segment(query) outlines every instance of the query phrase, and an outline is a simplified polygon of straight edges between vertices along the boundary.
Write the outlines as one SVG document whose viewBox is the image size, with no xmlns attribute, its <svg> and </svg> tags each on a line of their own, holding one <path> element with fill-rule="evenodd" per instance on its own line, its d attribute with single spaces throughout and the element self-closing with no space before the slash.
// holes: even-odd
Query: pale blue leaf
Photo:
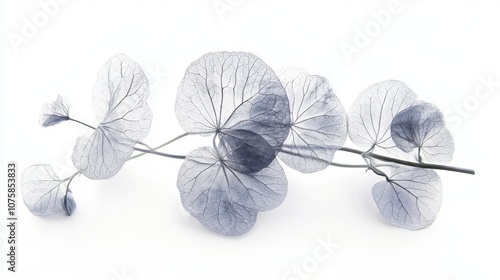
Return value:
<svg viewBox="0 0 500 280">
<path fill-rule="evenodd" d="M 275 208 L 284 200 L 287 190 L 287 181 L 283 170 L 276 159 L 270 165 L 257 172 L 250 174 L 242 173 L 229 167 L 225 158 L 209 147 L 203 147 L 190 153 L 181 167 L 178 178 L 177 185 L 181 195 L 182 204 L 188 212 L 208 228 L 218 233 L 231 236 L 244 234 L 251 229 L 256 220 L 257 212 L 269 210 Z"/>
<path fill-rule="evenodd" d="M 43 127 L 47 127 L 55 125 L 61 122 L 69 120 L 69 106 L 66 100 L 60 95 L 58 95 L 57 99 L 54 101 L 46 103 L 42 108 L 40 119 L 40 123 Z"/>
<path fill-rule="evenodd" d="M 28 167 L 23 171 L 21 179 L 21 190 L 24 202 L 29 210 L 36 215 L 44 216 L 61 214 L 65 213 L 70 215 L 74 212 L 76 205 L 72 196 L 66 197 L 66 192 L 70 193 L 67 187 L 67 180 L 61 180 L 49 164 L 39 164 Z M 70 206 L 67 209 L 64 203 L 66 203 Z"/>
<path fill-rule="evenodd" d="M 99 71 L 94 91 L 93 101 L 96 117 L 100 123 L 94 132 L 86 134 L 78 138 L 72 157 L 74 165 L 82 174 L 91 179 L 105 179 L 114 176 L 133 153 L 134 145 L 143 140 L 148 134 L 153 116 L 146 101 L 149 95 L 149 88 L 146 76 L 138 64 L 121 53 L 112 57 Z"/>
<path fill-rule="evenodd" d="M 436 218 L 441 206 L 442 196 L 442 185 L 439 177 L 434 170 L 402 166 L 395 169 L 389 181 L 382 181 L 373 186 L 372 193 L 373 197 L 382 216 L 390 223 L 399 227 L 414 230 L 425 228 L 431 225 Z"/>
<path fill-rule="evenodd" d="M 225 163 L 231 168 L 237 171 L 247 174 L 257 172 L 268 166 L 276 158 L 274 149 L 264 138 L 257 134 L 250 131 L 233 129 L 222 134 L 219 149 L 220 153 L 224 155 Z"/>
<path fill-rule="evenodd" d="M 68 216 L 71 216 L 74 212 L 76 208 L 76 203 L 73 197 L 71 190 L 69 190 L 67 194 L 63 199 L 62 204 L 63 209 L 65 210 Z"/>
<path fill-rule="evenodd" d="M 385 149 L 395 147 L 394 141 L 392 141 L 390 128 L 393 119 L 398 113 L 414 104 L 417 100 L 417 96 L 407 85 L 402 82 L 393 80 L 389 80 L 372 85 L 359 94 L 348 113 L 348 130 L 350 138 L 355 144 L 365 148 L 378 147 Z"/>
<path fill-rule="evenodd" d="M 253 54 L 240 52 L 219 52 L 215 53 L 208 53 L 190 65 L 179 87 L 176 102 L 176 112 L 179 122 L 185 131 L 192 134 L 209 135 L 216 135 L 220 142 L 233 141 L 236 133 L 238 138 L 247 144 L 256 140 L 255 135 L 266 141 L 273 150 L 276 156 L 288 135 L 290 127 L 290 116 L 288 100 L 285 90 L 272 69 L 259 58 Z M 267 151 L 259 150 L 252 152 L 253 143 L 239 150 L 234 150 L 232 155 L 236 156 L 239 151 L 244 151 L 246 155 L 267 153 Z M 236 143 L 221 143 L 225 146 L 232 145 Z M 245 168 L 257 171 L 259 170 L 249 166 Z M 244 139 L 247 135 L 251 139 Z M 262 169 L 265 165 L 258 165 Z M 263 147 L 260 142 L 259 147 Z"/>
<path fill-rule="evenodd" d="M 346 113 L 339 99 L 335 96 L 327 79 L 320 76 L 311 75 L 300 69 L 289 68 L 283 71 L 280 76 L 281 81 L 287 92 L 290 105 L 291 117 L 291 131 L 282 148 L 279 158 L 286 164 L 292 168 L 305 173 L 315 172 L 326 168 L 332 160 L 336 151 L 343 146 L 347 136 L 347 132 Z"/>
<path fill-rule="evenodd" d="M 421 157 L 427 161 L 443 161 L 448 162 L 452 159 L 454 151 L 454 142 L 451 133 L 446 129 L 442 113 L 435 105 L 423 102 L 419 102 L 397 114 L 392 122 L 391 129 L 391 134 L 396 146 L 407 153 L 417 149 L 419 158 Z"/>
</svg>

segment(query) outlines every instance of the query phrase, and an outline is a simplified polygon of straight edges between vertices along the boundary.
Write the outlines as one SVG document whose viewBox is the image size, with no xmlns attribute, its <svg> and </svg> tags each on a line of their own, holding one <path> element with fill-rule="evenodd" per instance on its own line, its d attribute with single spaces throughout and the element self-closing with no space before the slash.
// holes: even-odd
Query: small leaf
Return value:
<svg viewBox="0 0 500 280">
<path fill-rule="evenodd" d="M 419 152 L 418 157 L 422 156 L 428 161 L 451 161 L 454 151 L 454 143 L 452 135 L 445 127 L 443 115 L 435 105 L 429 103 L 421 102 L 402 111 L 395 116 L 391 126 L 391 134 L 396 146 L 407 153 L 412 151 L 417 147 Z"/>
<path fill-rule="evenodd" d="M 372 190 L 372 194 L 375 201 L 380 212 L 388 222 L 399 227 L 414 230 L 425 228 L 431 225 L 435 219 L 441 207 L 442 193 L 442 185 L 439 177 L 434 170 L 400 166 L 395 169 L 389 181 L 383 181 L 376 184 Z"/>
<path fill-rule="evenodd" d="M 196 218 L 204 225 L 217 233 L 231 236 L 242 235 L 252 228 L 256 220 L 257 212 L 269 210 L 275 208 L 284 200 L 287 190 L 287 183 L 284 172 L 276 159 L 268 166 L 255 173 L 247 174 L 237 171 L 229 167 L 226 161 L 211 148 L 203 147 L 190 153 L 181 167 L 178 178 L 177 185 L 181 195 L 182 204 L 189 213 Z"/>
<path fill-rule="evenodd" d="M 68 216 L 71 216 L 74 212 L 76 208 L 76 203 L 73 197 L 71 190 L 69 190 L 67 194 L 63 199 L 62 204 L 63 209 L 65 210 Z"/>
<path fill-rule="evenodd" d="M 185 131 L 192 134 L 198 134 L 206 136 L 217 134 L 221 142 L 234 140 L 235 135 L 244 142 L 249 143 L 256 140 L 255 135 L 259 136 L 273 148 L 275 156 L 280 150 L 283 143 L 288 135 L 290 127 L 290 119 L 288 99 L 284 88 L 272 69 L 254 54 L 238 52 L 218 52 L 216 53 L 208 53 L 190 65 L 179 87 L 176 102 L 176 112 L 179 122 Z M 245 153 L 251 153 L 254 147 L 258 149 L 263 148 L 259 143 L 259 147 L 251 145 L 245 146 Z M 254 154 L 261 154 L 263 150 L 255 150 Z M 242 131 L 252 132 L 254 134 L 242 133 Z M 246 135 L 251 139 L 243 139 Z M 249 165 L 245 168 L 253 169 Z M 222 145 L 233 145 L 228 143 Z"/>
<path fill-rule="evenodd" d="M 40 123 L 43 127 L 47 127 L 55 125 L 61 122 L 69 120 L 69 106 L 66 100 L 59 94 L 56 100 L 45 104 L 42 108 L 40 119 Z"/>
<path fill-rule="evenodd" d="M 375 146 L 386 149 L 391 148 L 395 146 L 391 138 L 390 127 L 393 119 L 398 113 L 414 104 L 417 99 L 416 95 L 407 85 L 402 82 L 393 80 L 388 80 L 371 86 L 366 89 L 359 95 L 349 111 L 348 116 L 348 127 L 350 139 L 356 144 L 362 147 L 370 148 Z"/>
<path fill-rule="evenodd" d="M 100 123 L 94 132 L 86 134 L 78 138 L 72 157 L 74 165 L 82 174 L 91 179 L 106 179 L 114 176 L 128 159 L 133 152 L 135 144 L 142 141 L 148 135 L 152 119 L 152 115 L 146 100 L 149 94 L 148 80 L 139 65 L 122 54 L 114 55 L 99 71 L 98 78 L 94 90 L 93 102 L 97 119 Z"/>
<path fill-rule="evenodd" d="M 61 180 L 54 171 L 50 165 L 44 164 L 39 164 L 28 167 L 23 171 L 21 181 L 21 190 L 24 202 L 28 208 L 33 214 L 43 216 L 54 215 L 66 213 L 70 215 L 74 212 L 76 205 L 70 191 L 67 190 L 67 180 Z M 68 191 L 69 197 L 65 196 Z M 67 207 L 63 204 L 70 205 Z"/>
<path fill-rule="evenodd" d="M 300 69 L 287 69 L 280 74 L 280 78 L 287 92 L 290 105 L 291 117 L 291 131 L 282 148 L 279 158 L 286 164 L 292 168 L 305 173 L 315 172 L 326 168 L 332 160 L 335 152 L 344 145 L 347 135 L 346 113 L 339 99 L 334 95 L 327 79 L 323 77 L 311 75 Z"/>
</svg>

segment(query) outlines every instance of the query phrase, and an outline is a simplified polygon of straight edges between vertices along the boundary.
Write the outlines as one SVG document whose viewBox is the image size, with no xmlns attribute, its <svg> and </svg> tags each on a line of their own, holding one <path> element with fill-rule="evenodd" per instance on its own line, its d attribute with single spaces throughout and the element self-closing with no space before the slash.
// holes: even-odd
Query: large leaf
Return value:
<svg viewBox="0 0 500 280">
<path fill-rule="evenodd" d="M 342 147 L 347 137 L 347 132 L 346 113 L 339 99 L 334 95 L 327 79 L 321 76 L 309 75 L 305 71 L 298 69 L 287 69 L 280 74 L 281 81 L 286 90 L 290 104 L 291 116 L 291 131 L 282 148 L 282 152 L 278 155 L 282 161 L 289 166 L 301 172 L 308 173 L 319 171 L 327 167 L 333 158 L 335 151 Z"/>
<path fill-rule="evenodd" d="M 254 147 L 262 150 L 253 152 L 256 154 L 269 154 L 265 149 L 272 148 L 274 155 L 278 153 L 289 132 L 290 124 L 289 104 L 285 90 L 273 70 L 258 57 L 250 53 L 234 52 L 219 52 L 215 53 L 208 53 L 190 65 L 179 87 L 176 103 L 176 113 L 179 121 L 184 130 L 192 134 L 209 135 L 216 134 L 222 142 L 237 138 L 243 143 L 250 143 L 256 140 L 255 135 L 266 141 L 269 145 L 247 145 L 245 149 L 233 150 L 232 156 L 239 158 L 251 154 Z M 235 143 L 222 143 L 227 146 Z M 247 135 L 252 139 L 246 139 Z M 250 133 L 241 132 L 246 131 Z"/>
<path fill-rule="evenodd" d="M 275 208 L 284 200 L 287 190 L 287 181 L 283 170 L 276 159 L 268 166 L 255 173 L 247 174 L 237 171 L 228 166 L 225 158 L 209 147 L 203 147 L 190 153 L 181 167 L 178 178 L 177 185 L 181 195 L 182 204 L 189 213 L 210 229 L 218 233 L 231 236 L 244 234 L 254 225 L 258 211 L 265 211 Z"/>
<path fill-rule="evenodd" d="M 417 99 L 416 95 L 407 85 L 402 82 L 393 80 L 389 80 L 373 85 L 364 90 L 357 98 L 348 113 L 348 127 L 350 139 L 356 144 L 360 146 L 369 148 L 373 147 L 390 148 L 395 146 L 391 138 L 390 127 L 393 119 L 398 113 L 414 104 Z"/>
<path fill-rule="evenodd" d="M 442 185 L 439 177 L 434 170 L 402 166 L 395 169 L 389 181 L 382 181 L 373 186 L 372 193 L 373 197 L 380 212 L 388 222 L 397 226 L 412 230 L 416 230 L 428 227 L 433 223 L 441 207 L 442 193 Z"/>
<path fill-rule="evenodd" d="M 61 122 L 69 120 L 69 106 L 66 100 L 59 94 L 56 100 L 45 104 L 42 108 L 40 119 L 40 124 L 45 127 L 53 126 Z"/>
<path fill-rule="evenodd" d="M 72 215 L 75 209 L 76 205 L 70 190 L 67 189 L 67 180 L 61 180 L 54 171 L 50 165 L 44 164 L 39 164 L 28 167 L 23 171 L 21 181 L 21 190 L 24 202 L 28 208 L 33 214 L 43 216 L 62 214 Z"/>
<path fill-rule="evenodd" d="M 110 178 L 118 172 L 133 152 L 134 145 L 144 139 L 148 133 L 151 125 L 152 115 L 146 100 L 149 94 L 148 81 L 144 73 L 138 64 L 121 53 L 112 57 L 99 71 L 94 91 L 93 101 L 96 118 L 100 123 L 94 132 L 86 134 L 78 138 L 72 157 L 75 166 L 82 174 L 91 179 L 103 179 Z"/>
<path fill-rule="evenodd" d="M 391 134 L 396 146 L 407 153 L 413 151 L 416 147 L 418 150 L 418 158 L 422 157 L 429 161 L 451 161 L 454 151 L 454 143 L 452 135 L 445 127 L 443 115 L 437 107 L 429 103 L 421 102 L 402 111 L 395 116 L 391 126 Z"/>
</svg>

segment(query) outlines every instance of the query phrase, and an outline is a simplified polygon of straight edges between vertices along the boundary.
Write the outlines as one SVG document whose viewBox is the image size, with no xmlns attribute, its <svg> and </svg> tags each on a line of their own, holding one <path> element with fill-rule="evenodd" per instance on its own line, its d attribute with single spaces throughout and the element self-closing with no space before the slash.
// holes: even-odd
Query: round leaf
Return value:
<svg viewBox="0 0 500 280">
<path fill-rule="evenodd" d="M 218 233 L 231 236 L 244 234 L 254 225 L 258 211 L 265 211 L 275 208 L 284 200 L 287 190 L 287 182 L 284 172 L 276 159 L 267 167 L 255 173 L 249 174 L 239 172 L 229 167 L 224 158 L 211 148 L 203 147 L 190 153 L 181 167 L 178 178 L 177 185 L 181 195 L 182 204 L 189 213 L 210 229 Z"/>
<path fill-rule="evenodd" d="M 380 212 L 387 221 L 397 226 L 412 230 L 416 230 L 428 227 L 433 223 L 441 207 L 442 193 L 442 185 L 439 177 L 434 170 L 400 166 L 395 169 L 389 181 L 383 181 L 376 184 L 372 190 L 372 194 L 375 201 Z"/>
<path fill-rule="evenodd" d="M 391 132 L 392 138 L 398 148 L 408 153 L 418 147 L 419 155 L 429 161 L 451 161 L 454 151 L 454 143 L 452 135 L 445 127 L 443 115 L 435 105 L 429 103 L 421 102 L 402 111 L 395 116 L 391 126 Z"/>
<path fill-rule="evenodd" d="M 393 80 L 388 80 L 383 82 L 372 85 L 359 94 L 359 95 L 349 111 L 348 116 L 348 130 L 350 138 L 354 143 L 362 147 L 378 147 L 387 149 L 395 146 L 391 138 L 390 127 L 393 119 L 398 113 L 414 104 L 417 99 L 416 95 L 407 85 L 402 82 Z"/>
<path fill-rule="evenodd" d="M 347 135 L 346 113 L 339 99 L 334 95 L 327 79 L 320 76 L 309 75 L 305 71 L 291 68 L 284 71 L 280 74 L 280 78 L 286 90 L 290 104 L 291 118 L 291 131 L 282 148 L 279 158 L 286 164 L 292 168 L 305 173 L 315 172 L 326 168 L 332 160 L 335 152 L 344 145 Z"/>
<path fill-rule="evenodd" d="M 65 213 L 71 215 L 77 206 L 70 191 L 67 189 L 66 180 L 61 180 L 54 171 L 50 165 L 44 164 L 39 164 L 28 167 L 23 171 L 21 181 L 21 190 L 24 202 L 29 210 L 36 215 L 44 216 L 61 214 Z M 65 207 L 65 203 L 70 207 Z"/>
<path fill-rule="evenodd" d="M 179 87 L 176 102 L 176 112 L 179 122 L 185 131 L 193 134 L 210 135 L 222 132 L 231 135 L 231 130 L 250 131 L 261 136 L 278 153 L 289 132 L 290 118 L 288 100 L 284 88 L 272 69 L 259 58 L 253 54 L 240 52 L 219 52 L 215 53 L 208 53 L 190 65 Z"/>
</svg>

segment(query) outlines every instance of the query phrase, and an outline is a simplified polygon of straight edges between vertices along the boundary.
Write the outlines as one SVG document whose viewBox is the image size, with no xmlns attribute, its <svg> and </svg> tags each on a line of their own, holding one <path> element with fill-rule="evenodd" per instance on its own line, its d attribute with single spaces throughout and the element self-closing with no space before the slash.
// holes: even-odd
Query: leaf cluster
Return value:
<svg viewBox="0 0 500 280">
<path fill-rule="evenodd" d="M 149 88 L 147 78 L 138 64 L 123 54 L 114 55 L 99 70 L 93 94 L 94 111 L 98 124 L 94 127 L 69 117 L 69 103 L 61 96 L 43 107 L 40 122 L 45 128 L 66 121 L 73 121 L 84 125 L 92 130 L 77 139 L 72 157 L 77 173 L 61 181 L 49 165 L 40 164 L 27 168 L 23 173 L 22 187 L 24 200 L 30 211 L 37 215 L 72 214 L 76 206 L 69 186 L 75 175 L 82 174 L 91 179 L 107 179 L 118 173 L 126 161 L 142 155 L 132 156 L 134 151 L 185 159 L 178 173 L 177 185 L 182 204 L 189 213 L 212 231 L 225 235 L 240 235 L 249 231 L 255 224 L 258 212 L 273 209 L 282 203 L 286 196 L 288 183 L 281 163 L 300 172 L 309 173 L 318 172 L 332 165 L 344 167 L 363 167 L 383 177 L 384 181 L 375 184 L 372 190 L 373 198 L 383 217 L 391 224 L 413 230 L 427 227 L 434 221 L 441 206 L 442 190 L 440 178 L 433 169 L 459 170 L 455 168 L 428 163 L 451 161 L 455 149 L 452 136 L 445 126 L 443 115 L 435 105 L 418 100 L 417 96 L 404 82 L 389 80 L 374 84 L 360 93 L 350 109 L 346 111 L 325 77 L 310 74 L 299 68 L 287 68 L 276 72 L 260 58 L 250 53 L 238 52 L 216 52 L 203 55 L 188 67 L 178 89 L 175 107 L 177 119 L 187 135 L 198 135 L 211 138 L 211 146 L 198 147 L 184 157 L 161 153 L 156 150 L 173 141 L 153 149 L 143 143 L 151 126 L 152 114 L 147 103 Z M 365 163 L 356 165 L 340 164 L 333 161 L 335 154 L 340 151 L 358 154 Z M 379 151 L 392 154 L 406 154 L 416 160 L 410 161 L 375 154 Z M 362 150 L 344 147 L 347 137 Z"/>
</svg>

